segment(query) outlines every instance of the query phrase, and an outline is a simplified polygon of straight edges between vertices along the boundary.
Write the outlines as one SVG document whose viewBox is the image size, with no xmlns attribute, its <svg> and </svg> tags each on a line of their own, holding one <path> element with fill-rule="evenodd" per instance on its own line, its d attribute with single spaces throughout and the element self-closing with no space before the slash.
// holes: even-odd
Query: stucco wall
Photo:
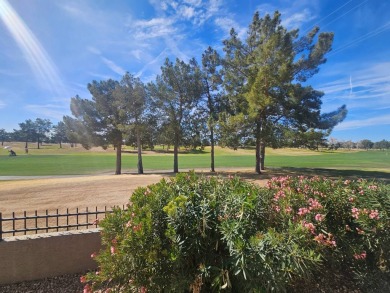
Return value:
<svg viewBox="0 0 390 293">
<path fill-rule="evenodd" d="M 98 229 L 89 229 L 91 230 L 77 231 L 61 232 L 6 238 L 0 242 L 0 284 L 9 284 L 24 281 L 40 279 L 67 274 L 82 272 L 87 270 L 96 268 L 96 262 L 90 257 L 93 252 L 98 252 L 101 246 L 100 234 Z"/>
</svg>

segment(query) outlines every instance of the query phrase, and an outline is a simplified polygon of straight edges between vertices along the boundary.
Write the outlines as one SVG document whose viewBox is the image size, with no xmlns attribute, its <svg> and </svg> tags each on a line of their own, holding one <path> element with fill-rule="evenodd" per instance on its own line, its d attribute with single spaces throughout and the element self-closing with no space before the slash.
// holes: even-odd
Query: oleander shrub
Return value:
<svg viewBox="0 0 390 293">
<path fill-rule="evenodd" d="M 324 178 L 288 177 L 273 178 L 263 188 L 236 177 L 223 178 L 199 176 L 192 172 L 179 174 L 171 180 L 164 179 L 158 183 L 144 188 L 138 188 L 132 195 L 125 211 L 118 209 L 101 222 L 103 250 L 95 256 L 100 269 L 81 278 L 86 284 L 85 291 L 96 290 L 111 292 L 304 292 L 332 292 L 345 288 L 369 292 L 378 292 L 389 287 L 390 230 L 389 226 L 390 204 L 389 186 L 366 181 L 332 180 Z"/>
</svg>

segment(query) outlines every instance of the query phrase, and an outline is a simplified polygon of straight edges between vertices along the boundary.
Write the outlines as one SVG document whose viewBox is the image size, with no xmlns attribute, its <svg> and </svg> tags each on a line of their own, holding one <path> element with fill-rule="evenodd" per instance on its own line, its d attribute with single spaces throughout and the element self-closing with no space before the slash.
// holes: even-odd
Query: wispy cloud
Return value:
<svg viewBox="0 0 390 293">
<path fill-rule="evenodd" d="M 141 40 L 152 39 L 161 37 L 170 36 L 175 34 L 179 31 L 173 25 L 175 20 L 171 18 L 154 18 L 150 20 L 139 20 L 133 23 L 131 30 L 135 39 Z"/>
<path fill-rule="evenodd" d="M 113 61 L 103 56 L 101 51 L 98 49 L 92 46 L 90 46 L 86 49 L 90 52 L 100 57 L 101 61 L 109 68 L 114 72 L 118 74 L 119 75 L 124 75 L 126 72 L 127 71 Z"/>
<path fill-rule="evenodd" d="M 169 16 L 170 17 L 174 17 L 176 22 L 185 21 L 190 21 L 194 25 L 200 26 L 204 24 L 210 18 L 219 14 L 223 6 L 223 0 L 211 0 L 207 1 L 197 0 L 186 0 L 182 1 L 168 0 L 158 1 L 160 0 L 149 0 L 149 1 L 161 15 Z"/>
<path fill-rule="evenodd" d="M 166 48 L 161 52 L 153 59 L 144 65 L 142 69 L 136 74 L 136 77 L 139 77 L 143 75 L 146 70 L 151 71 L 158 71 L 161 66 L 161 65 L 167 54 L 167 50 Z"/>
<path fill-rule="evenodd" d="M 220 17 L 215 20 L 215 24 L 224 32 L 224 38 L 228 37 L 232 28 L 234 28 L 234 29 L 238 35 L 238 37 L 242 39 L 247 31 L 247 27 L 243 27 L 238 24 L 233 18 L 224 17 Z"/>
<path fill-rule="evenodd" d="M 316 9 L 317 11 L 317 1 L 313 0 L 314 1 L 288 1 L 289 6 L 287 6 L 280 8 L 270 3 L 262 4 L 256 7 L 259 12 L 262 17 L 266 14 L 274 15 L 272 14 L 277 10 L 281 12 L 282 18 L 282 25 L 289 29 L 297 29 L 301 28 L 304 24 L 308 23 L 317 18 Z"/>
<path fill-rule="evenodd" d="M 65 113 L 69 112 L 69 110 L 62 106 L 56 105 L 57 104 L 36 105 L 32 104 L 30 105 L 26 105 L 25 108 L 28 111 L 39 116 L 39 117 L 44 118 L 59 120 L 63 120 L 62 119 Z"/>
<path fill-rule="evenodd" d="M 326 76 L 336 81 L 324 84 L 318 88 L 325 93 L 324 101 L 331 102 L 340 101 L 340 103 L 346 103 L 349 108 L 353 108 L 372 109 L 377 110 L 390 108 L 390 76 L 387 69 L 390 68 L 390 62 L 379 62 L 381 63 L 355 65 L 351 64 L 338 64 L 337 67 L 348 68 L 348 70 L 342 75 L 338 73 L 338 77 Z M 351 93 L 351 81 L 353 81 L 353 90 Z M 336 69 L 335 72 L 340 72 Z"/>
<path fill-rule="evenodd" d="M 6 103 L 4 101 L 0 100 L 0 109 L 5 108 L 6 107 Z"/>
<path fill-rule="evenodd" d="M 390 115 L 383 115 L 372 118 L 363 119 L 347 121 L 340 124 L 335 127 L 335 130 L 344 130 L 357 129 L 361 128 L 374 126 L 379 125 L 390 125 Z"/>
<path fill-rule="evenodd" d="M 287 16 L 286 18 L 282 20 L 282 25 L 290 29 L 300 28 L 303 24 L 315 19 L 316 17 L 311 10 L 307 9 L 303 9 L 305 10 L 299 12 L 295 12 L 289 15 L 286 12 Z"/>
<path fill-rule="evenodd" d="M 113 71 L 119 75 L 123 75 L 127 72 L 122 67 L 116 64 L 111 60 L 102 56 L 101 58 L 104 63 Z"/>
</svg>

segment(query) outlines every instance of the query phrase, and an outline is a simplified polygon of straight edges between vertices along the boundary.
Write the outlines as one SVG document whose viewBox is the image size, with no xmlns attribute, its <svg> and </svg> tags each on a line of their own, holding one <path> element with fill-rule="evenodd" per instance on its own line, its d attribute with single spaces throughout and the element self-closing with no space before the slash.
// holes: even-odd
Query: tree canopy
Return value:
<svg viewBox="0 0 390 293">
<path fill-rule="evenodd" d="M 233 28 L 229 38 L 224 41 L 226 79 L 225 83 L 231 99 L 239 106 L 237 114 L 242 114 L 242 124 L 250 124 L 256 143 L 256 172 L 260 173 L 264 166 L 265 146 L 274 139 L 275 130 L 282 125 L 297 132 L 305 132 L 310 129 L 330 129 L 343 120 L 346 114 L 345 105 L 333 112 L 325 114 L 320 114 L 322 92 L 317 91 L 306 85 L 302 84 L 319 71 L 319 66 L 326 61 L 324 55 L 330 51 L 333 40 L 333 33 L 319 33 L 319 28 L 315 27 L 305 36 L 299 37 L 298 30 L 289 31 L 281 25 L 281 15 L 277 10 L 273 16 L 267 15 L 261 19 L 257 11 L 248 29 L 247 39 L 241 41 Z M 232 115 L 228 115 L 225 123 L 229 123 Z"/>
</svg>

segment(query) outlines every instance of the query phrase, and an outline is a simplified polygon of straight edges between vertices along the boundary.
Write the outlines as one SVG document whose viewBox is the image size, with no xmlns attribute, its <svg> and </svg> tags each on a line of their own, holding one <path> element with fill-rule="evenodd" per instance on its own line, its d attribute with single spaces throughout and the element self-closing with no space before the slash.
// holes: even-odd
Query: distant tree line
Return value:
<svg viewBox="0 0 390 293">
<path fill-rule="evenodd" d="M 388 141 L 384 139 L 380 141 L 374 142 L 368 139 L 364 139 L 356 142 L 350 141 L 352 140 L 345 141 L 341 140 L 337 140 L 333 138 L 330 138 L 327 142 L 327 143 L 326 147 L 337 150 L 338 148 L 347 149 L 363 149 L 367 150 L 372 149 L 382 150 L 386 150 L 390 149 L 390 141 Z"/>
<path fill-rule="evenodd" d="M 245 146 L 256 146 L 255 169 L 259 174 L 264 169 L 265 147 L 298 147 L 316 149 L 325 145 L 332 129 L 346 117 L 347 111 L 345 105 L 329 113 L 321 113 L 321 99 L 324 94 L 306 84 L 307 80 L 319 71 L 319 66 L 327 61 L 325 56 L 331 49 L 334 33 L 319 33 L 319 28 L 315 27 L 305 35 L 300 37 L 297 30 L 288 30 L 282 26 L 279 12 L 261 18 L 256 11 L 248 30 L 246 38 L 241 40 L 235 30 L 231 28 L 230 37 L 223 41 L 223 56 L 209 46 L 200 57 L 200 63 L 194 58 L 186 62 L 177 58 L 174 63 L 167 58 L 161 68 L 161 72 L 155 80 L 146 84 L 128 72 L 119 80 L 92 81 L 87 86 L 92 98 L 72 97 L 70 105 L 72 116 L 65 116 L 62 122 L 53 127 L 50 121 L 41 119 L 29 120 L 19 124 L 21 130 L 14 130 L 16 140 L 37 142 L 38 147 L 47 135 L 52 141 L 81 143 L 87 149 L 93 146 L 107 147 L 112 144 L 116 150 L 116 174 L 121 174 L 121 145 L 134 145 L 138 150 L 138 173 L 143 173 L 141 150 L 146 147 L 151 149 L 158 144 L 173 148 L 174 156 L 173 171 L 178 173 L 178 147 L 195 148 L 211 145 L 210 170 L 215 171 L 214 148 L 216 144 L 234 149 Z"/>
<path fill-rule="evenodd" d="M 15 141 L 24 142 L 25 144 L 25 148 L 28 149 L 30 143 L 36 143 L 36 146 L 39 150 L 43 143 L 58 143 L 60 148 L 62 148 L 62 143 L 66 142 L 70 142 L 67 136 L 65 123 L 61 121 L 55 125 L 48 119 L 37 118 L 34 120 L 28 119 L 21 123 L 19 123 L 19 129 L 14 129 L 13 132 L 8 132 L 4 129 L 0 129 L 0 136 L 1 144 L 3 147 L 5 142 Z"/>
</svg>

